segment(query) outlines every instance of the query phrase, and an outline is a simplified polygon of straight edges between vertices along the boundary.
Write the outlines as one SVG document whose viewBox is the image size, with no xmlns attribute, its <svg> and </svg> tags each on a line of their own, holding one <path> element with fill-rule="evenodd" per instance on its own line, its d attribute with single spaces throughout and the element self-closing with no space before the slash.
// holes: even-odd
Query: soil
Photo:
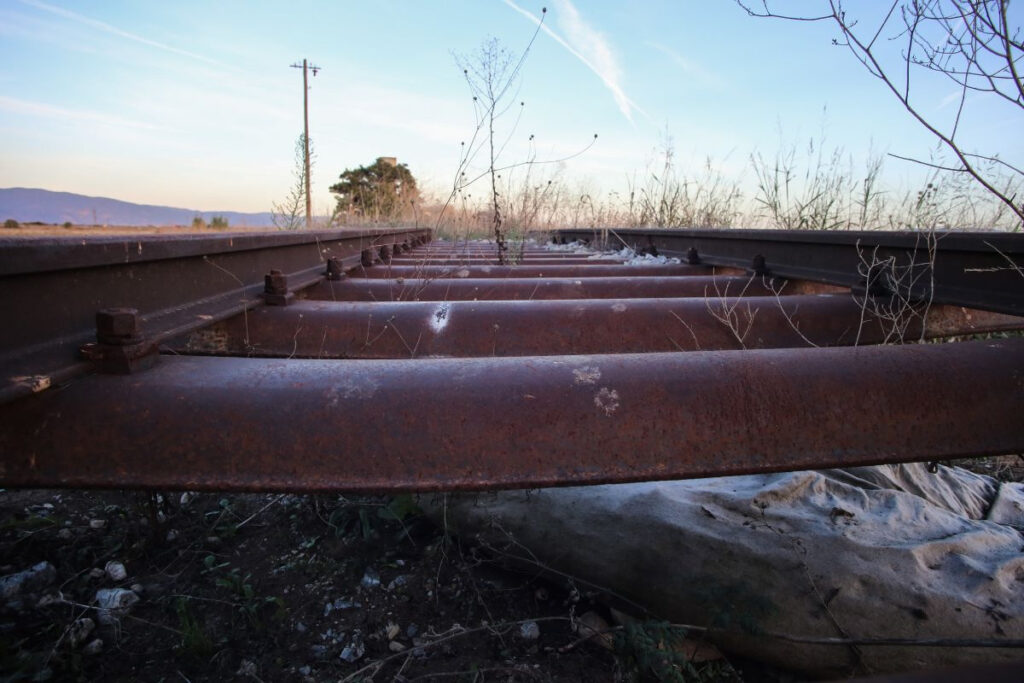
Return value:
<svg viewBox="0 0 1024 683">
<path fill-rule="evenodd" d="M 57 575 L 45 584 L 0 600 L 0 681 L 64 680 L 77 681 L 314 681 L 327 680 L 586 681 L 647 680 L 658 673 L 638 669 L 635 657 L 580 640 L 569 620 L 594 609 L 608 617 L 599 595 L 583 592 L 570 581 L 555 582 L 499 569 L 457 538 L 450 537 L 419 514 L 410 497 L 358 498 L 334 496 L 56 491 L 0 491 L 0 577 L 49 561 Z M 132 589 L 141 599 L 109 624 L 99 623 L 98 589 Z M 741 667 L 722 661 L 686 668 L 704 680 L 741 680 Z M 671 680 L 682 667 L 670 663 L 657 677 Z M 83 619 L 91 619 L 96 628 L 82 637 Z M 111 562 L 123 563 L 127 575 L 121 579 Z M 765 680 L 757 668 L 746 680 Z"/>
<path fill-rule="evenodd" d="M 733 657 L 696 665 L 667 653 L 664 644 L 679 637 L 655 623 L 640 641 L 625 639 L 621 628 L 602 644 L 581 638 L 573 624 L 596 614 L 615 625 L 602 595 L 570 580 L 506 571 L 479 548 L 440 529 L 420 514 L 412 496 L 382 497 L 56 490 L 0 490 L 0 681 L 322 681 L 621 681 L 634 680 L 790 682 L 797 676 Z M 1014 482 L 1024 478 L 1024 459 L 1019 455 L 956 462 L 977 472 Z M 140 600 L 102 624 L 96 592 L 116 588 L 131 590 Z M 6 578 L 46 562 L 53 567 L 17 591 Z"/>
</svg>

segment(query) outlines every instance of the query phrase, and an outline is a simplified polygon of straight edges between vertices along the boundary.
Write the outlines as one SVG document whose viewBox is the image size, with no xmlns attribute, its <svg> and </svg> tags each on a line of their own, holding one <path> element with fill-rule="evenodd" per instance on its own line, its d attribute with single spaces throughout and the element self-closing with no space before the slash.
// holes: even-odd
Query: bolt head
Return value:
<svg viewBox="0 0 1024 683">
<path fill-rule="evenodd" d="M 280 270 L 271 270 L 265 277 L 265 293 L 270 294 L 282 295 L 287 294 L 288 290 L 287 283 L 287 277 Z"/>
<path fill-rule="evenodd" d="M 139 332 L 138 311 L 132 308 L 106 308 L 97 312 L 96 321 L 97 339 L 102 343 L 113 343 L 138 337 Z"/>
<path fill-rule="evenodd" d="M 340 280 L 343 276 L 342 262 L 336 257 L 332 257 L 327 260 L 326 276 L 330 280 Z"/>
</svg>

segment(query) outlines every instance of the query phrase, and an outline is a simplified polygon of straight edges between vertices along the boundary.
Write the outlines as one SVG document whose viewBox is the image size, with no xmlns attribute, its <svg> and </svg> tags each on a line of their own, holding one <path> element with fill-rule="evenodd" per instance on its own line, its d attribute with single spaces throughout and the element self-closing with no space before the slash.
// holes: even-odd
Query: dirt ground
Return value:
<svg viewBox="0 0 1024 683">
<path fill-rule="evenodd" d="M 0 578 L 0 681 L 221 681 L 369 681 L 565 681 L 680 680 L 676 674 L 695 674 L 697 680 L 791 680 L 743 663 L 719 661 L 698 665 L 640 661 L 627 644 L 614 640 L 616 652 L 579 639 L 571 621 L 591 610 L 610 618 L 598 595 L 568 581 L 551 582 L 498 568 L 457 538 L 450 537 L 419 514 L 410 497 L 384 498 L 248 494 L 242 495 L 34 490 L 0 492 L 0 577 L 49 565 L 17 590 Z M 98 609 L 103 589 L 130 591 L 139 599 L 120 611 Z"/>
<path fill-rule="evenodd" d="M 733 658 L 692 665 L 672 652 L 656 629 L 627 638 L 623 629 L 609 635 L 606 647 L 582 639 L 574 626 L 584 614 L 616 623 L 600 595 L 573 581 L 507 571 L 476 547 L 446 533 L 421 515 L 411 496 L 381 497 L 100 491 L 0 490 L 0 681 L 304 681 L 623 681 L 668 680 L 790 682 L 797 676 Z M 1024 461 L 1013 456 L 967 461 L 974 470 L 1009 480 L 1021 480 Z M 131 605 L 100 610 L 101 592 L 113 589 Z M 15 587 L 9 577 L 26 570 L 34 576 Z"/>
</svg>

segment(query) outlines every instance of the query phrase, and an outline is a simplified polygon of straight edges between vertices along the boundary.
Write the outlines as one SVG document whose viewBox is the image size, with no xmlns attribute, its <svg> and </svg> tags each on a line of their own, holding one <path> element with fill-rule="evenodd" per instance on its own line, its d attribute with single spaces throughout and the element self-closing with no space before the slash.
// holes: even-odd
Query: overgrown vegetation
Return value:
<svg viewBox="0 0 1024 683">
<path fill-rule="evenodd" d="M 644 171 L 628 178 L 624 188 L 600 191 L 568 180 L 565 163 L 586 149 L 562 159 L 541 160 L 534 154 L 535 134 L 528 135 L 529 153 L 522 159 L 507 160 L 509 144 L 524 135 L 518 132 L 527 103 L 519 98 L 521 70 L 547 13 L 521 51 L 512 51 L 494 39 L 485 40 L 475 52 L 455 57 L 471 95 L 476 124 L 461 149 L 450 189 L 404 202 L 385 169 L 359 168 L 332 189 L 340 195 L 334 221 L 342 224 L 400 222 L 432 226 L 439 236 L 454 239 L 489 236 L 496 241 L 503 261 L 509 245 L 530 232 L 565 227 L 676 227 L 699 228 L 755 227 L 822 230 L 1021 230 L 1024 225 L 1024 172 L 995 153 L 973 150 L 959 123 L 979 97 L 1003 101 L 1015 115 L 1024 110 L 1024 85 L 1019 67 L 1024 51 L 1018 26 L 1012 25 L 1007 0 L 895 2 L 888 13 L 862 8 L 863 17 L 848 16 L 839 2 L 822 0 L 822 13 L 798 18 L 833 22 L 839 31 L 835 44 L 846 47 L 897 97 L 909 114 L 933 134 L 939 144 L 928 159 L 912 158 L 919 175 L 913 180 L 894 185 L 886 157 L 907 159 L 897 154 L 871 153 L 856 161 L 850 151 L 828 144 L 823 134 L 800 142 L 781 142 L 777 152 L 750 151 L 746 173 L 726 173 L 715 159 L 681 160 L 667 131 Z M 960 103 L 954 120 L 935 122 L 911 95 L 910 81 L 920 72 L 951 80 L 957 89 Z M 777 16 L 770 2 L 740 2 L 752 15 Z M 881 35 L 903 49 L 881 53 Z"/>
<path fill-rule="evenodd" d="M 664 227 L 865 230 L 1021 230 L 1021 223 L 1002 201 L 964 175 L 931 168 L 916 185 L 897 187 L 885 184 L 886 158 L 880 154 L 869 155 L 859 165 L 847 151 L 812 138 L 802 144 L 786 143 L 772 156 L 755 151 L 748 160 L 754 187 L 746 191 L 740 181 L 728 177 L 713 159 L 705 159 L 695 171 L 683 170 L 670 135 L 666 135 L 652 156 L 645 173 L 628 181 L 626 192 L 598 193 L 587 187 L 572 187 L 557 171 L 528 183 L 505 183 L 504 226 L 517 225 L 521 232 L 562 228 Z M 441 236 L 459 239 L 492 236 L 489 200 L 465 192 L 444 213 L 436 228 Z M 1004 174 L 1003 185 L 1014 192 L 1024 192 L 1024 185 Z M 437 210 L 427 200 L 423 216 L 432 217 Z"/>
<path fill-rule="evenodd" d="M 978 150 L 969 136 L 970 127 L 962 124 L 980 103 L 1000 105 L 1016 122 L 1024 116 L 1024 42 L 1019 15 L 1010 16 L 1010 0 L 900 0 L 890 4 L 857 6 L 851 13 L 840 0 L 824 0 L 796 10 L 768 0 L 736 0 L 752 16 L 803 22 L 827 22 L 838 30 L 832 44 L 846 48 L 899 103 L 911 117 L 934 137 L 949 160 L 898 157 L 969 180 L 1013 214 L 1018 227 L 1024 219 L 1023 169 L 1001 157 L 998 150 Z M 935 106 L 920 85 L 931 78 L 954 88 L 952 115 Z"/>
<path fill-rule="evenodd" d="M 286 199 L 280 203 L 273 203 L 271 217 L 274 226 L 282 230 L 296 230 L 304 227 L 305 221 L 306 188 L 305 135 L 301 133 L 295 144 L 294 151 L 294 157 L 293 184 Z M 311 139 L 310 142 L 310 166 L 314 164 L 315 158 Z"/>
</svg>

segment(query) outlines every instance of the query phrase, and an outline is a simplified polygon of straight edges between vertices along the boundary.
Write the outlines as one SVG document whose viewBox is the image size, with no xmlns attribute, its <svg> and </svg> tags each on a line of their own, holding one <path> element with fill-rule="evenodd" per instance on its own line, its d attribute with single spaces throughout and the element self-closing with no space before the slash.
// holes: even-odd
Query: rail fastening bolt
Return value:
<svg viewBox="0 0 1024 683">
<path fill-rule="evenodd" d="M 96 314 L 96 335 L 98 343 L 113 345 L 126 345 L 137 342 L 139 338 L 139 325 L 137 308 L 106 308 L 99 310 Z"/>
</svg>

